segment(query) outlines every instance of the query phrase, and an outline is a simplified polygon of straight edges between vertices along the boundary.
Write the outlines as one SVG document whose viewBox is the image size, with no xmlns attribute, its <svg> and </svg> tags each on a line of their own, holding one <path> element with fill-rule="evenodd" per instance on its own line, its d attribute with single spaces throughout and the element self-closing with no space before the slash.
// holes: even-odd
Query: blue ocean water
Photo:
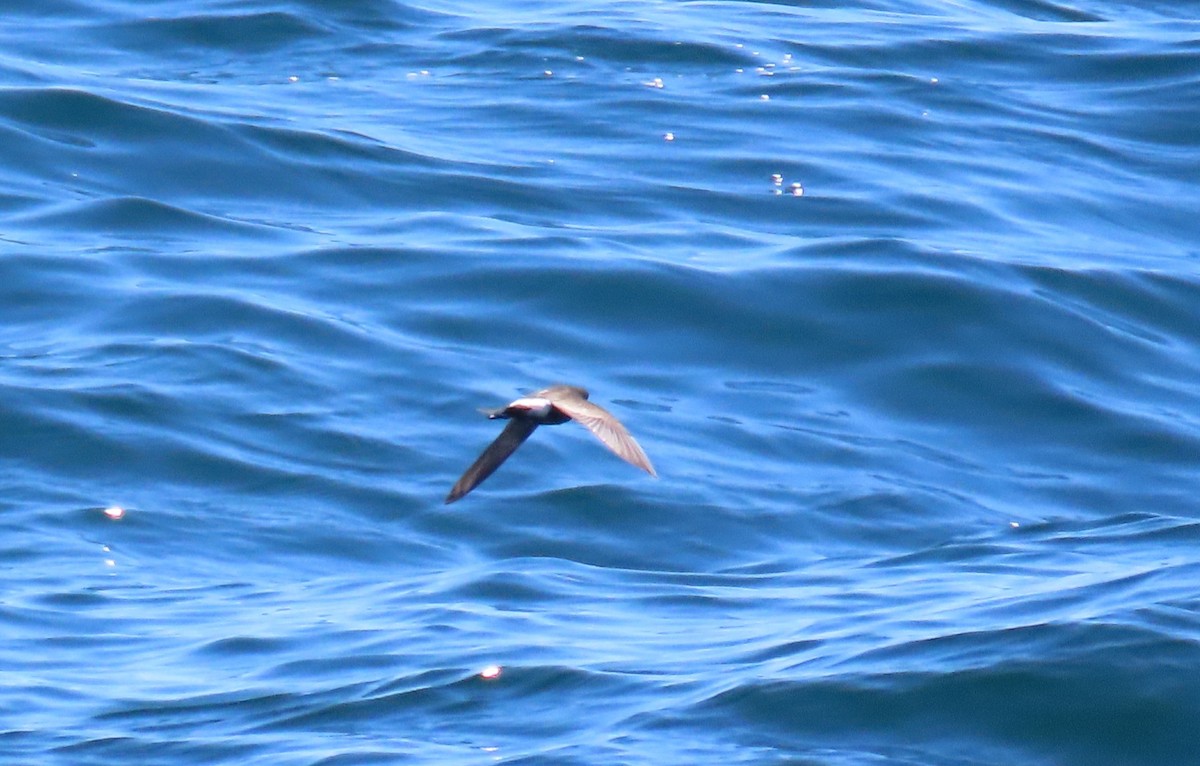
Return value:
<svg viewBox="0 0 1200 766">
<path fill-rule="evenodd" d="M 811 2 L 419 3 L 378 0 L 50 0 L 0 6 L 0 761 L 16 764 L 802 764 L 810 766 L 1200 763 L 1200 79 L 1200 4 L 1012 0 Z M 626 423 L 656 464 L 658 481 L 628 467 L 576 425 L 542 429 L 482 487 L 451 507 L 442 498 L 499 428 L 476 411 L 560 380 L 585 386 Z"/>
</svg>

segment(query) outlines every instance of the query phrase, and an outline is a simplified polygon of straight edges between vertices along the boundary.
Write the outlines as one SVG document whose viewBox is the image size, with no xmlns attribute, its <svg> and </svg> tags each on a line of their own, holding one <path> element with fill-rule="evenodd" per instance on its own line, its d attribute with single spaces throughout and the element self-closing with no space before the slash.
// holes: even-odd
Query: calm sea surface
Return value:
<svg viewBox="0 0 1200 766">
<path fill-rule="evenodd" d="M 393 0 L 0 1 L 0 762 L 7 764 L 793 764 L 805 766 L 1155 766 L 1200 762 L 1200 2 L 859 0 L 855 2 L 397 2 Z M 488 482 L 454 506 L 441 500 L 500 427 L 476 412 L 556 381 L 584 385 L 630 427 L 657 466 L 657 481 L 619 461 L 578 425 L 542 429 Z"/>
</svg>

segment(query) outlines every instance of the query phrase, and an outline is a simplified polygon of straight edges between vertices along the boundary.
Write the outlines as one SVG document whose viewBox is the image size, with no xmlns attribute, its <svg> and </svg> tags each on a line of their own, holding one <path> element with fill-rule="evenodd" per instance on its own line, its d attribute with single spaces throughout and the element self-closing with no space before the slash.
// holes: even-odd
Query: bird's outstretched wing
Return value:
<svg viewBox="0 0 1200 766">
<path fill-rule="evenodd" d="M 446 504 L 452 503 L 467 494 L 492 474 L 529 436 L 537 428 L 537 424 L 523 419 L 511 419 L 500 434 L 465 472 L 451 490 L 445 500 Z"/>
<path fill-rule="evenodd" d="M 554 406 L 568 416 L 586 427 L 615 454 L 627 462 L 646 471 L 653 476 L 657 475 L 648 457 L 631 434 L 610 412 L 584 398 L 573 394 L 569 395 L 550 397 Z"/>
</svg>

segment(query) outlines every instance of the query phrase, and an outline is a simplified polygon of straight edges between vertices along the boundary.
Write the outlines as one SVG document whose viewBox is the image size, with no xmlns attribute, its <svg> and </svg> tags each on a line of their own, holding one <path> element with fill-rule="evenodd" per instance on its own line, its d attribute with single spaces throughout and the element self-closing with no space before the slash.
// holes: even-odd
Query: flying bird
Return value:
<svg viewBox="0 0 1200 766">
<path fill-rule="evenodd" d="M 465 472 L 448 494 L 444 502 L 449 504 L 463 497 L 490 476 L 532 433 L 540 425 L 557 425 L 573 420 L 586 427 L 616 455 L 653 476 L 657 475 L 646 454 L 630 433 L 610 412 L 588 400 L 589 393 L 581 387 L 565 385 L 555 385 L 515 400 L 503 408 L 484 411 L 490 419 L 508 419 L 508 423 L 500 434 Z"/>
</svg>

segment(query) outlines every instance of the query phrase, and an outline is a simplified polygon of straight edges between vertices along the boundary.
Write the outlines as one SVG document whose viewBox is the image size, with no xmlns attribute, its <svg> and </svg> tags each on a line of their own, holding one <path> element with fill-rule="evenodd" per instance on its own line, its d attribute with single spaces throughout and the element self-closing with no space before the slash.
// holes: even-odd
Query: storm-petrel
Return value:
<svg viewBox="0 0 1200 766">
<path fill-rule="evenodd" d="M 574 420 L 587 428 L 615 454 L 631 464 L 644 470 L 653 476 L 657 475 L 646 454 L 625 427 L 611 413 L 588 400 L 588 392 L 579 386 L 555 385 L 514 401 L 502 408 L 486 411 L 490 419 L 508 419 L 508 423 L 501 433 L 466 471 L 454 486 L 444 501 L 448 504 L 460 499 L 489 477 L 529 436 L 540 425 L 555 425 Z"/>
</svg>

